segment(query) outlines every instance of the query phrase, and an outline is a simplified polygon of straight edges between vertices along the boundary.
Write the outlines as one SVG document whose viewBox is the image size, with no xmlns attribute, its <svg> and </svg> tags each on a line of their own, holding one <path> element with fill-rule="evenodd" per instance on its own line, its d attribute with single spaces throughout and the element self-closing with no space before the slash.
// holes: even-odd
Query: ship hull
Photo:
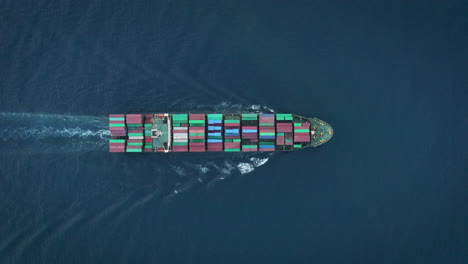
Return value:
<svg viewBox="0 0 468 264">
<path fill-rule="evenodd" d="M 309 147 L 317 147 L 328 141 L 333 135 L 333 129 L 329 124 L 317 118 L 309 118 L 298 115 L 288 114 L 253 113 L 233 114 L 165 114 L 109 114 L 109 129 L 111 133 L 109 152 L 158 152 L 162 153 L 175 152 L 250 152 L 293 151 Z"/>
</svg>

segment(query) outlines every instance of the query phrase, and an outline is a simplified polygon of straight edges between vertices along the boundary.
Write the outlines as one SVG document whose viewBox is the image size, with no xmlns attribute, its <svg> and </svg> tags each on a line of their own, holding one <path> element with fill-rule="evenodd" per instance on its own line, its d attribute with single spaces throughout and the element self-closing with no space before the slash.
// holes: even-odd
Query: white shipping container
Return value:
<svg viewBox="0 0 468 264">
<path fill-rule="evenodd" d="M 144 137 L 142 136 L 130 136 L 127 138 L 132 139 L 144 139 Z"/>
</svg>

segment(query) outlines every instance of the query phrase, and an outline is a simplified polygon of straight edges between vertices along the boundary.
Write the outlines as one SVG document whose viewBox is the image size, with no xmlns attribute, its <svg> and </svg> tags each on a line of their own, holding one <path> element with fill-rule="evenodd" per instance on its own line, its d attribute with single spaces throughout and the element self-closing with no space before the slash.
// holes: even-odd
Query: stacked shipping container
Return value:
<svg viewBox="0 0 468 264">
<path fill-rule="evenodd" d="M 127 143 L 126 152 L 142 152 L 143 150 L 143 141 L 144 137 L 143 135 L 144 131 L 143 126 L 143 115 L 141 114 L 127 114 L 126 116 L 126 120 L 128 132 L 128 139 Z"/>
<path fill-rule="evenodd" d="M 205 114 L 190 114 L 189 117 L 189 136 L 190 144 L 189 142 L 190 152 L 205 152 L 206 150 L 205 125 Z"/>
<path fill-rule="evenodd" d="M 258 151 L 258 114 L 242 114 L 242 151 L 245 152 L 254 151 Z"/>
<path fill-rule="evenodd" d="M 222 134 L 223 128 L 223 115 L 221 114 L 207 114 L 208 124 L 207 150 L 209 151 L 216 152 L 223 151 L 223 138 Z"/>
<path fill-rule="evenodd" d="M 310 138 L 310 123 L 294 123 L 294 139 L 295 145 L 294 143 L 294 148 L 298 148 L 302 147 L 302 143 L 309 143 L 311 139 Z"/>
<path fill-rule="evenodd" d="M 144 134 L 144 143 L 145 141 L 144 148 L 144 152 L 152 152 L 153 150 L 153 143 L 151 135 L 151 131 L 153 123 L 152 117 L 154 116 L 150 114 L 146 114 L 148 115 L 145 115 Z"/>
<path fill-rule="evenodd" d="M 240 115 L 236 114 L 233 114 L 229 115 L 225 115 L 224 126 L 225 131 L 224 138 L 224 151 L 227 152 L 237 152 L 241 150 L 240 127 Z"/>
<path fill-rule="evenodd" d="M 275 149 L 275 115 L 273 114 L 260 114 L 259 133 L 259 140 L 260 138 L 259 149 L 261 151 L 274 151 Z"/>
<path fill-rule="evenodd" d="M 173 137 L 172 150 L 174 152 L 187 152 L 188 150 L 188 115 L 186 114 L 173 114 L 172 117 L 173 134 L 172 137 Z"/>
<path fill-rule="evenodd" d="M 127 130 L 125 126 L 125 115 L 123 114 L 110 114 L 109 117 L 109 128 L 112 137 L 126 137 L 127 135 Z"/>
<path fill-rule="evenodd" d="M 124 139 L 112 139 L 109 141 L 110 145 L 109 143 L 110 152 L 125 152 L 126 140 Z"/>
</svg>

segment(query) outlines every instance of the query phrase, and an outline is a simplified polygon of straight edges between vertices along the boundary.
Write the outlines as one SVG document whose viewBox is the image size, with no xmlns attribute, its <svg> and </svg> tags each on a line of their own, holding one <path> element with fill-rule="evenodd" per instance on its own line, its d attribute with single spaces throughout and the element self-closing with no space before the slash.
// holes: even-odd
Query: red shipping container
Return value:
<svg viewBox="0 0 468 264">
<path fill-rule="evenodd" d="M 205 139 L 205 137 L 203 136 L 189 136 L 189 139 Z"/>
<path fill-rule="evenodd" d="M 144 152 L 153 152 L 153 150 L 148 148 L 146 148 L 145 147 Z"/>
<path fill-rule="evenodd" d="M 121 118 L 126 116 L 123 114 L 109 114 L 110 119 L 112 117 L 120 117 Z"/>
<path fill-rule="evenodd" d="M 109 123 L 112 124 L 125 124 L 125 121 L 116 121 L 110 120 Z"/>
<path fill-rule="evenodd" d="M 192 120 L 205 120 L 205 114 L 189 114 L 189 119 Z"/>
<path fill-rule="evenodd" d="M 203 142 L 190 142 L 189 145 L 192 146 L 203 146 L 206 144 Z"/>
<path fill-rule="evenodd" d="M 131 146 L 127 145 L 127 148 L 130 149 L 142 149 L 142 146 Z"/>
<path fill-rule="evenodd" d="M 225 143 L 225 148 L 240 148 L 240 142 L 225 142 L 224 145 Z"/>
<path fill-rule="evenodd" d="M 240 123 L 224 123 L 224 126 L 232 128 L 230 127 L 240 127 Z"/>
<path fill-rule="evenodd" d="M 256 126 L 243 126 L 242 129 L 258 129 L 258 127 Z"/>
<path fill-rule="evenodd" d="M 172 152 L 188 152 L 188 148 L 184 148 L 186 149 L 173 149 Z"/>
<path fill-rule="evenodd" d="M 138 143 L 142 143 L 144 141 L 141 139 L 130 139 L 126 142 Z"/>
<path fill-rule="evenodd" d="M 111 133 L 112 137 L 126 137 L 127 136 L 126 133 L 112 133 L 112 135 Z"/>
<path fill-rule="evenodd" d="M 284 145 L 285 141 L 285 140 L 284 136 L 278 136 L 276 139 L 276 145 Z"/>
<path fill-rule="evenodd" d="M 125 149 L 125 146 L 110 146 L 109 150 L 110 149 Z"/>
<path fill-rule="evenodd" d="M 125 143 L 111 143 L 108 145 L 113 146 L 124 146 L 127 144 Z"/>
<path fill-rule="evenodd" d="M 145 114 L 145 117 L 148 118 L 152 118 L 153 116 L 153 114 Z"/>
<path fill-rule="evenodd" d="M 151 139 L 145 139 L 145 143 L 151 143 L 154 141 Z"/>
<path fill-rule="evenodd" d="M 258 150 L 263 151 L 275 151 L 275 148 L 261 148 Z"/>
<path fill-rule="evenodd" d="M 109 127 L 109 130 L 114 131 L 126 131 L 126 128 L 124 127 Z"/>
<path fill-rule="evenodd" d="M 225 136 L 225 139 L 240 139 L 240 137 L 238 136 Z"/>
<path fill-rule="evenodd" d="M 110 149 L 109 152 L 125 152 L 125 149 Z"/>
<path fill-rule="evenodd" d="M 278 127 L 277 130 L 277 132 L 292 132 L 292 128 L 284 128 Z"/>
</svg>

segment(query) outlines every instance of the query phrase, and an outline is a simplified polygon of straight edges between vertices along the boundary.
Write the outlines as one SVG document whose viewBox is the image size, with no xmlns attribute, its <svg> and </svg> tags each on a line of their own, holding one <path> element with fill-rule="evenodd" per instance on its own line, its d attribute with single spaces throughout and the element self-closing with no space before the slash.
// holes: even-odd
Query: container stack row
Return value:
<svg viewBox="0 0 468 264">
<path fill-rule="evenodd" d="M 311 141 L 310 136 L 310 123 L 294 123 L 294 139 L 295 145 L 294 143 L 294 148 L 298 148 L 302 147 L 303 142 L 308 144 Z"/>
<path fill-rule="evenodd" d="M 242 150 L 243 152 L 258 151 L 258 114 L 242 114 Z"/>
<path fill-rule="evenodd" d="M 206 136 L 205 126 L 206 128 L 205 119 L 205 114 L 190 114 L 189 117 L 189 148 L 190 152 L 205 152 L 206 150 L 206 139 L 205 134 Z"/>
<path fill-rule="evenodd" d="M 172 138 L 173 138 L 172 149 L 173 152 L 187 152 L 188 150 L 188 115 L 186 114 L 173 114 L 172 117 L 172 124 L 173 128 L 172 133 L 173 131 Z"/>
<path fill-rule="evenodd" d="M 143 126 L 143 115 L 141 114 L 127 114 L 126 116 L 126 120 L 128 132 L 128 139 L 126 148 L 126 152 L 143 152 L 144 129 Z"/>
<path fill-rule="evenodd" d="M 259 147 L 259 151 L 274 151 L 275 149 L 275 115 L 273 114 L 260 114 L 259 131 L 259 140 L 260 138 Z"/>
<path fill-rule="evenodd" d="M 223 115 L 221 114 L 208 114 L 207 116 L 208 122 L 207 147 L 207 151 L 214 152 L 219 152 L 223 151 L 223 137 L 222 133 L 223 129 Z"/>
<path fill-rule="evenodd" d="M 109 117 L 109 128 L 112 137 L 126 137 L 127 135 L 127 130 L 125 124 L 125 115 L 123 114 L 110 114 Z"/>
<path fill-rule="evenodd" d="M 153 150 L 153 144 L 151 135 L 151 131 L 153 123 L 153 118 L 152 120 L 153 115 L 149 114 L 147 114 L 145 115 L 144 126 L 144 152 L 152 152 Z"/>
<path fill-rule="evenodd" d="M 282 120 L 277 120 L 276 126 L 277 132 L 277 137 L 276 144 L 279 145 L 293 145 L 293 127 L 291 122 L 290 121 Z"/>
<path fill-rule="evenodd" d="M 109 143 L 110 151 L 111 152 L 125 152 L 126 142 L 126 140 L 124 139 L 110 139 Z"/>
<path fill-rule="evenodd" d="M 225 115 L 224 120 L 224 151 L 227 152 L 238 152 L 241 150 L 241 146 L 240 127 L 241 116 L 237 114 L 233 114 L 231 115 Z"/>
</svg>

